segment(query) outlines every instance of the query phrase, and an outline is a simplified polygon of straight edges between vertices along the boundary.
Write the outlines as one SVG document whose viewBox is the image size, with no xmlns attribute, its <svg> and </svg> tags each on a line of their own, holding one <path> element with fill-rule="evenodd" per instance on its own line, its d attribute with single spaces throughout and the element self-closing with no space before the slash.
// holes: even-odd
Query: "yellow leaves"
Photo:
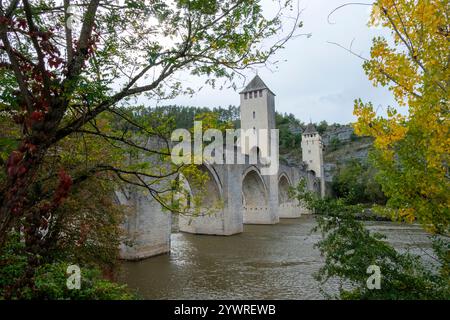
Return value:
<svg viewBox="0 0 450 320">
<path fill-rule="evenodd" d="M 415 218 L 415 210 L 412 208 L 402 208 L 404 209 L 399 209 L 399 216 L 401 220 L 410 223 L 414 222 Z"/>
<path fill-rule="evenodd" d="M 378 0 L 373 5 L 369 25 L 381 25 L 391 30 L 392 42 L 388 43 L 385 39 L 379 38 L 374 39 L 374 43 L 371 51 L 371 58 L 365 65 L 366 72 L 375 85 L 386 85 L 391 82 L 390 87 L 399 105 L 405 105 L 413 98 L 415 93 L 424 89 L 423 84 L 432 85 L 434 89 L 446 91 L 438 88 L 438 83 L 448 88 L 450 81 L 450 68 L 448 68 L 449 36 L 444 30 L 448 30 L 448 17 L 450 13 L 450 7 L 448 1 L 442 0 Z"/>
<path fill-rule="evenodd" d="M 382 57 L 392 53 L 392 50 L 389 49 L 386 40 L 381 38 L 379 38 L 375 40 L 371 49 L 371 57 L 374 58 Z"/>
<path fill-rule="evenodd" d="M 358 117 L 358 121 L 352 125 L 357 135 L 371 135 L 372 122 L 376 115 L 371 104 L 364 105 L 360 99 L 355 102 L 353 114 Z"/>
<path fill-rule="evenodd" d="M 356 101 L 354 108 L 354 115 L 358 117 L 358 121 L 352 125 L 357 135 L 367 135 L 375 138 L 375 146 L 382 150 L 388 151 L 395 143 L 403 138 L 409 129 L 404 125 L 405 121 L 405 117 L 397 113 L 395 109 L 391 108 L 388 108 L 388 118 L 377 117 L 375 112 L 374 112 L 372 104 L 365 105 L 360 101 Z"/>
</svg>

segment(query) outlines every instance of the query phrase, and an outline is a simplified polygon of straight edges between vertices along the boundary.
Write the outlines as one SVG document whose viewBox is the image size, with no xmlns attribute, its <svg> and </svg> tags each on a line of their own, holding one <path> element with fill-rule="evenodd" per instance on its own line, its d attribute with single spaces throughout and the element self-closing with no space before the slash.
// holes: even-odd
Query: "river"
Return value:
<svg viewBox="0 0 450 320">
<path fill-rule="evenodd" d="M 146 299 L 320 299 L 324 297 L 321 293 L 319 284 L 314 280 L 313 275 L 323 264 L 323 259 L 313 245 L 321 239 L 319 234 L 309 232 L 315 224 L 314 216 L 306 215 L 298 219 L 282 219 L 278 225 L 245 225 L 243 234 L 226 237 L 218 236 L 195 235 L 183 233 L 174 233 L 171 238 L 172 246 L 171 254 L 157 256 L 137 262 L 123 262 L 120 280 Z M 430 243 L 426 235 L 418 225 L 407 225 L 390 222 L 367 222 L 368 229 L 386 234 L 388 241 L 400 250 L 408 250 L 420 254 L 430 251 Z M 324 288 L 329 292 L 336 290 L 336 284 L 330 283 Z"/>
</svg>

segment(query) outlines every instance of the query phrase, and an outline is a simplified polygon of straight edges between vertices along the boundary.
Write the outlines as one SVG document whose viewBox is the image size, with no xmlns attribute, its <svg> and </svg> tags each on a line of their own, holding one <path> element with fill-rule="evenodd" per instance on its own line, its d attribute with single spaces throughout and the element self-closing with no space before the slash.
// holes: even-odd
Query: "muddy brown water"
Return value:
<svg viewBox="0 0 450 320">
<path fill-rule="evenodd" d="M 242 234 L 225 237 L 175 233 L 171 235 L 172 250 L 170 254 L 150 258 L 137 262 L 123 262 L 120 280 L 146 299 L 319 299 L 324 298 L 318 283 L 313 277 L 324 262 L 314 244 L 321 239 L 319 234 L 311 234 L 310 231 L 315 224 L 315 216 L 308 215 L 297 219 L 282 219 L 278 225 L 246 225 Z M 425 255 L 430 252 L 430 242 L 425 232 L 418 225 L 407 225 L 390 222 L 367 222 L 368 229 L 386 234 L 389 242 L 400 250 L 410 250 L 415 253 Z M 329 283 L 324 289 L 331 293 L 337 289 L 337 283 Z"/>
</svg>

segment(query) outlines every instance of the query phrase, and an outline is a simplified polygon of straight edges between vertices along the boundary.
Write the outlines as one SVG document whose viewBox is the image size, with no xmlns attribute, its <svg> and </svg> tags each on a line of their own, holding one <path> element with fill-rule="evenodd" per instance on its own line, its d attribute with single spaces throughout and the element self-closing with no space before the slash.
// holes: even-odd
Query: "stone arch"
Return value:
<svg viewBox="0 0 450 320">
<path fill-rule="evenodd" d="M 217 173 L 211 165 L 207 163 L 204 163 L 197 168 L 208 175 L 208 179 L 202 183 L 202 188 L 189 181 L 184 175 L 180 174 L 180 179 L 183 184 L 187 194 L 187 198 L 186 199 L 188 207 L 193 206 L 192 199 L 198 195 L 201 201 L 200 207 L 208 209 L 211 209 L 211 206 L 217 205 L 221 201 L 223 200 L 223 190 L 222 185 Z M 208 193 L 207 196 L 203 194 L 206 189 Z"/>
<path fill-rule="evenodd" d="M 289 178 L 288 177 L 285 173 L 281 173 L 279 177 L 278 182 L 278 200 L 280 205 L 284 204 L 289 202 L 289 189 L 292 185 Z"/>
<path fill-rule="evenodd" d="M 222 234 L 225 232 L 223 218 L 224 220 L 223 201 L 224 197 L 222 184 L 219 176 L 213 166 L 205 163 L 198 166 L 199 170 L 208 175 L 208 179 L 202 182 L 201 186 L 196 181 L 190 181 L 180 174 L 180 178 L 184 184 L 185 188 L 188 192 L 185 192 L 183 201 L 187 201 L 188 209 L 184 214 L 178 215 L 178 225 L 179 231 L 197 234 Z"/>
<path fill-rule="evenodd" d="M 242 191 L 243 203 L 244 207 L 249 208 L 267 207 L 268 203 L 268 191 L 265 183 L 257 167 L 251 165 L 248 169 L 244 171 L 242 181 Z"/>
</svg>

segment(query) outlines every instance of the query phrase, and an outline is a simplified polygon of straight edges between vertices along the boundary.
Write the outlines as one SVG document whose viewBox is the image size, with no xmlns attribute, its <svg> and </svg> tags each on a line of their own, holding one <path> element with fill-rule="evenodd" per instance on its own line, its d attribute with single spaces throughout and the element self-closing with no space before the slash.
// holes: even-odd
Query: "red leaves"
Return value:
<svg viewBox="0 0 450 320">
<path fill-rule="evenodd" d="M 25 19 L 19 18 L 18 20 L 17 18 L 16 24 L 17 22 L 17 27 L 23 30 L 25 30 L 27 27 L 27 21 Z"/>
<path fill-rule="evenodd" d="M 31 119 L 36 122 L 42 121 L 44 117 L 44 115 L 42 111 L 33 111 L 31 115 Z"/>
<path fill-rule="evenodd" d="M 57 68 L 61 66 L 64 62 L 64 60 L 58 57 L 55 56 L 50 58 L 49 57 L 48 62 L 50 67 Z"/>
<path fill-rule="evenodd" d="M 64 170 L 65 169 L 61 169 L 59 173 L 60 185 L 65 188 L 68 189 L 70 188 L 72 184 L 72 180 L 71 176 L 67 174 Z"/>
<path fill-rule="evenodd" d="M 19 176 L 19 177 L 24 175 L 28 170 L 29 169 L 25 166 L 23 165 L 19 166 L 18 166 L 16 170 L 16 175 Z"/>
<path fill-rule="evenodd" d="M 8 176 L 11 177 L 18 175 L 19 171 L 22 176 L 27 171 L 25 167 L 23 165 L 19 166 L 19 164 L 22 160 L 24 156 L 25 155 L 21 152 L 17 151 L 13 151 L 9 157 L 6 165 L 7 171 Z"/>
<path fill-rule="evenodd" d="M 82 245 L 85 243 L 89 233 L 90 228 L 87 224 L 83 223 L 82 223 L 80 227 L 80 234 L 79 238 L 77 242 L 77 245 Z"/>
<path fill-rule="evenodd" d="M 2 16 L 0 16 L 0 25 L 10 25 L 12 24 L 12 20 L 9 18 Z"/>
<path fill-rule="evenodd" d="M 34 154 L 37 149 L 37 146 L 31 143 L 27 143 L 26 142 L 25 147 L 30 154 Z"/>
<path fill-rule="evenodd" d="M 67 174 L 64 170 L 65 169 L 61 169 L 59 173 L 59 184 L 56 190 L 54 197 L 54 201 L 56 205 L 60 205 L 62 202 L 68 195 L 73 182 L 71 176 Z"/>
</svg>

